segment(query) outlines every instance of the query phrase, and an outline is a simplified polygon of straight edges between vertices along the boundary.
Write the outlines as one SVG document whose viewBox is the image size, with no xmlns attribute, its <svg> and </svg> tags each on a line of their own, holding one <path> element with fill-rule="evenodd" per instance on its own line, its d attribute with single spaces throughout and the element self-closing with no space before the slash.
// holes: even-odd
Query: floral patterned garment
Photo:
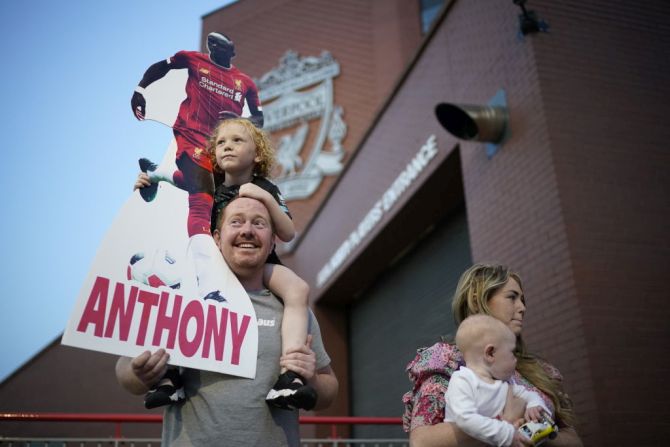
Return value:
<svg viewBox="0 0 670 447">
<path fill-rule="evenodd" d="M 445 399 L 444 395 L 448 387 L 452 373 L 465 364 L 462 355 L 455 345 L 443 342 L 439 342 L 430 347 L 419 349 L 415 358 L 408 365 L 406 369 L 413 388 L 403 396 L 403 402 L 405 409 L 403 416 L 403 429 L 408 432 L 419 426 L 432 425 L 443 422 L 444 416 Z M 533 386 L 516 371 L 510 382 L 524 386 L 526 389 L 537 392 L 543 399 L 550 410 L 554 412 L 553 404 L 550 398 Z M 549 376 L 558 380 L 562 380 L 560 373 L 555 367 L 543 362 L 543 366 Z"/>
</svg>

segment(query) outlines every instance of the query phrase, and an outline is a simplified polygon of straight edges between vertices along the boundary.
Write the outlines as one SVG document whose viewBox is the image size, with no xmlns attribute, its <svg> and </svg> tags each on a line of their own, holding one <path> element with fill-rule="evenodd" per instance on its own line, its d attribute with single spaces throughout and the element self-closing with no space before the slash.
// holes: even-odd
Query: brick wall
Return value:
<svg viewBox="0 0 670 447">
<path fill-rule="evenodd" d="M 669 180 L 670 154 L 667 149 L 670 129 L 664 122 L 670 91 L 670 59 L 666 57 L 670 43 L 670 3 L 661 1 L 637 3 L 598 1 L 587 2 L 568 1 L 564 2 L 535 2 L 533 6 L 551 21 L 551 33 L 533 41 L 551 151 L 555 168 L 559 195 L 594 388 L 592 404 L 579 403 L 588 418 L 599 419 L 601 430 L 598 436 L 603 445 L 658 445 L 670 431 L 664 409 L 670 395 L 664 383 L 670 364 L 665 352 L 670 344 L 668 292 L 664 284 L 670 259 L 667 231 L 670 226 Z M 586 384 L 581 382 L 576 389 L 578 396 Z"/>
<path fill-rule="evenodd" d="M 290 49 L 296 51 L 302 56 L 319 56 L 323 50 L 330 51 L 341 67 L 340 74 L 334 81 L 334 103 L 343 107 L 345 121 L 348 127 L 343 146 L 347 152 L 344 163 L 350 160 L 370 122 L 414 52 L 421 39 L 419 3 L 400 0 L 374 0 L 370 1 L 344 0 L 335 2 L 327 0 L 283 0 L 279 1 L 241 1 L 230 5 L 203 18 L 203 42 L 209 32 L 215 31 L 227 33 L 235 42 L 237 55 L 232 62 L 256 79 L 277 66 L 281 57 Z M 302 233 L 309 224 L 316 210 L 335 182 L 335 177 L 326 177 L 317 191 L 308 199 L 291 201 L 289 204 L 298 233 Z M 290 255 L 281 258 L 290 262 Z M 310 147 L 311 139 L 305 146 Z"/>
</svg>

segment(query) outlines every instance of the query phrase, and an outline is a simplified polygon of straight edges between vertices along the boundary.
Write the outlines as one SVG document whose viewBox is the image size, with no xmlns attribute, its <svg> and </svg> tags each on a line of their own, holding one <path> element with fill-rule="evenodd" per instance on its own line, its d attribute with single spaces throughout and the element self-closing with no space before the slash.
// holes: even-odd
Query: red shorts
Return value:
<svg viewBox="0 0 670 447">
<path fill-rule="evenodd" d="M 173 130 L 174 135 L 177 145 L 176 159 L 179 159 L 181 155 L 185 153 L 193 162 L 205 169 L 211 173 L 213 170 L 212 162 L 210 156 L 207 151 L 207 139 L 202 137 L 199 133 L 189 132 L 183 132 L 174 128 Z"/>
</svg>

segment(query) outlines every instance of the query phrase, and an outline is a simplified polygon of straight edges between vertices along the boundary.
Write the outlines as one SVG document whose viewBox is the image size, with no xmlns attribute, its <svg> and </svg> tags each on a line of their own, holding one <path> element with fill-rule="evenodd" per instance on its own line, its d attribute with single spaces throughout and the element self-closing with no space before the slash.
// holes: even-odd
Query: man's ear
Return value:
<svg viewBox="0 0 670 447">
<path fill-rule="evenodd" d="M 492 344 L 487 344 L 485 347 L 484 354 L 484 358 L 487 363 L 493 363 L 495 355 L 496 349 L 494 345 Z"/>
<path fill-rule="evenodd" d="M 212 234 L 213 238 L 217 245 L 218 246 L 220 239 L 220 233 L 218 229 L 215 229 L 213 233 Z"/>
</svg>

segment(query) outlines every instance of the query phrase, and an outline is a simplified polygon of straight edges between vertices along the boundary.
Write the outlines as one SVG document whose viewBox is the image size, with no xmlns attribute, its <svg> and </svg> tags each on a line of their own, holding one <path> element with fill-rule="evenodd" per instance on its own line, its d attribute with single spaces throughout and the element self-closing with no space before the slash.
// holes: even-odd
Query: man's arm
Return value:
<svg viewBox="0 0 670 447">
<path fill-rule="evenodd" d="M 117 380 L 122 387 L 131 393 L 137 395 L 146 393 L 153 385 L 157 383 L 167 370 L 167 363 L 169 359 L 169 354 L 162 349 L 160 349 L 152 354 L 148 350 L 134 358 L 124 357 L 120 357 L 117 361 L 115 369 Z"/>
<path fill-rule="evenodd" d="M 336 399 L 339 388 L 339 383 L 335 374 L 329 364 L 328 366 L 317 370 L 316 374 L 309 383 L 316 391 L 318 396 L 317 402 L 314 409 L 317 410 L 323 409 L 329 407 L 334 401 Z"/>
</svg>

